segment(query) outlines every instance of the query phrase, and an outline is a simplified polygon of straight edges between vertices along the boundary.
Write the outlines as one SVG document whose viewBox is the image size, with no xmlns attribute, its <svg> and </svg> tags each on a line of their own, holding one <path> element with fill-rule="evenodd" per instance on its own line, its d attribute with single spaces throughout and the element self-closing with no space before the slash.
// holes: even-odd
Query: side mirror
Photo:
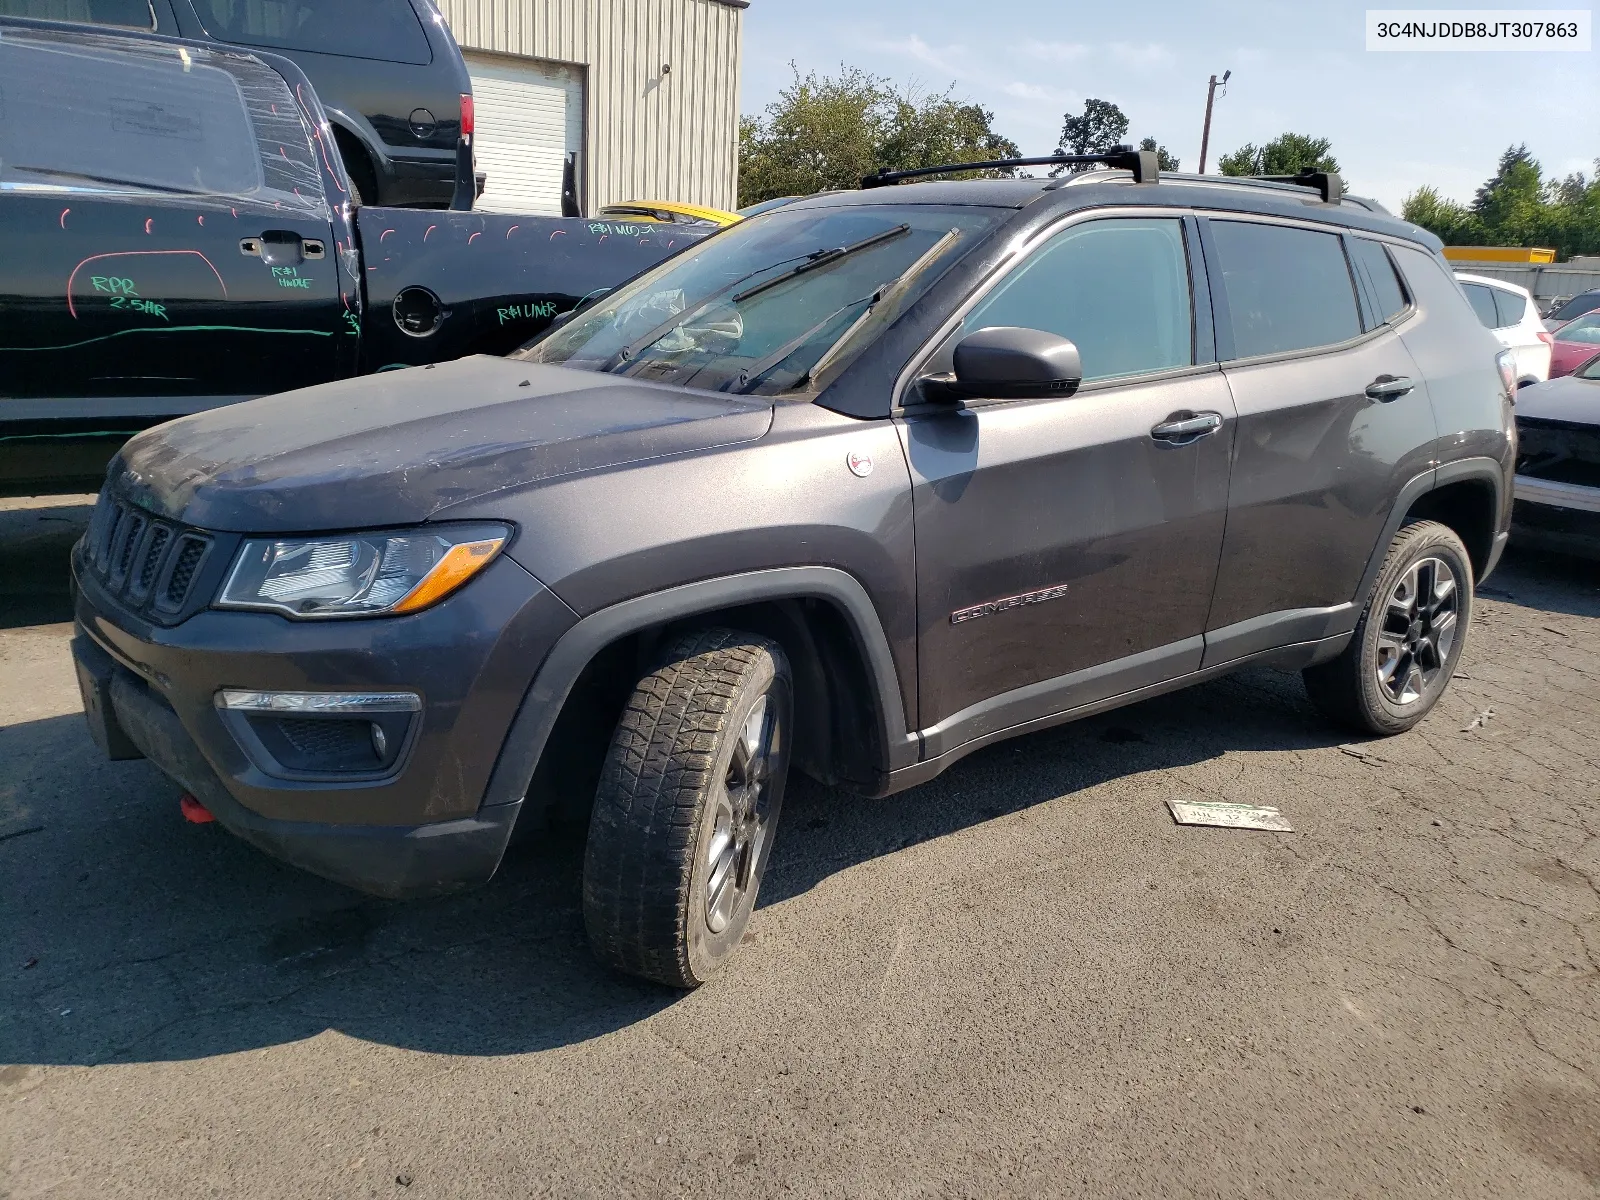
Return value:
<svg viewBox="0 0 1600 1200">
<path fill-rule="evenodd" d="M 1073 342 L 1049 332 L 1021 327 L 987 327 L 963 337 L 954 350 L 952 374 L 924 378 L 924 394 L 934 402 L 955 403 L 968 398 L 1025 399 L 1073 395 L 1083 379 L 1079 352 Z"/>
</svg>

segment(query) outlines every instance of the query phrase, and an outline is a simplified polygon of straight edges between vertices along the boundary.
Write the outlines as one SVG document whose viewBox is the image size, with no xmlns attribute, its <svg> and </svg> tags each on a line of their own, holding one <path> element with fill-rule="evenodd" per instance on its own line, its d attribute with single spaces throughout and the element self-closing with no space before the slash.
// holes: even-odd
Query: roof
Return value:
<svg viewBox="0 0 1600 1200">
<path fill-rule="evenodd" d="M 1531 299 L 1533 294 L 1527 289 L 1507 280 L 1458 271 L 1454 271 L 1455 277 L 1459 280 L 1510 291 Z"/>
<path fill-rule="evenodd" d="M 847 205 L 917 204 L 968 205 L 1021 209 L 1042 202 L 1064 211 L 1113 205 L 1173 206 L 1313 219 L 1406 238 L 1437 252 L 1443 244 L 1430 231 L 1391 215 L 1378 202 L 1346 195 L 1339 205 L 1324 204 L 1317 193 L 1305 187 L 1250 178 L 1162 172 L 1155 184 L 1135 184 L 1127 170 L 1097 170 L 1050 178 L 993 178 L 907 182 L 871 189 L 823 193 L 797 201 L 792 207 L 833 207 Z"/>
</svg>

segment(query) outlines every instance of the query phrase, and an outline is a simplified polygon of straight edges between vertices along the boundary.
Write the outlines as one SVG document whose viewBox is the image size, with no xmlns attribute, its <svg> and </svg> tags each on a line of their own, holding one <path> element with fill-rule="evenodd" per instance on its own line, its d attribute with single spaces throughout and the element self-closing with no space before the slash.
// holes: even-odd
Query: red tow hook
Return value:
<svg viewBox="0 0 1600 1200">
<path fill-rule="evenodd" d="M 181 814 L 187 822 L 197 824 L 202 824 L 214 822 L 216 818 L 193 794 L 186 792 L 181 795 L 179 802 Z"/>
</svg>

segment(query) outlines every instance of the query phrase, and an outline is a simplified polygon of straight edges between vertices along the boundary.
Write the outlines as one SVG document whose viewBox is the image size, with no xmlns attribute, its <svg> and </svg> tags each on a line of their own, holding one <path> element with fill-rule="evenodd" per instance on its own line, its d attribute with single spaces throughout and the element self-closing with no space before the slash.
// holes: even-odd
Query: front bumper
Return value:
<svg viewBox="0 0 1600 1200">
<path fill-rule="evenodd" d="M 199 798 L 226 828 L 277 858 L 373 894 L 394 897 L 443 892 L 486 881 L 495 870 L 520 809 L 521 796 L 488 795 L 490 779 L 510 725 L 544 654 L 576 617 L 522 568 L 503 556 L 469 586 L 436 607 L 404 618 L 302 623 L 263 613 L 203 611 L 173 627 L 156 627 L 121 609 L 82 566 L 79 551 L 74 556 L 77 634 L 73 648 L 91 732 L 111 758 L 145 757 Z M 215 707 L 214 696 L 222 687 L 293 691 L 411 690 L 424 698 L 417 727 L 391 772 L 378 778 L 283 778 L 263 770 Z"/>
</svg>

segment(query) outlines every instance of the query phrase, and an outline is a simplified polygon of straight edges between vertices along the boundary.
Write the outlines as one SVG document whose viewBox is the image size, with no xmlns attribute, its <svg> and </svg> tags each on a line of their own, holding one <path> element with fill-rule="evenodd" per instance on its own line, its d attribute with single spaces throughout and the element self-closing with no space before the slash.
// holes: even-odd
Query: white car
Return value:
<svg viewBox="0 0 1600 1200">
<path fill-rule="evenodd" d="M 1600 559 L 1600 357 L 1572 374 L 1524 389 L 1517 397 L 1516 418 L 1519 440 L 1514 492 L 1513 543 Z"/>
<path fill-rule="evenodd" d="M 1519 388 L 1549 379 L 1552 336 L 1546 329 L 1528 289 L 1502 280 L 1457 271 L 1456 276 L 1481 322 L 1494 333 L 1504 346 L 1512 351 L 1516 362 L 1516 381 Z"/>
</svg>

